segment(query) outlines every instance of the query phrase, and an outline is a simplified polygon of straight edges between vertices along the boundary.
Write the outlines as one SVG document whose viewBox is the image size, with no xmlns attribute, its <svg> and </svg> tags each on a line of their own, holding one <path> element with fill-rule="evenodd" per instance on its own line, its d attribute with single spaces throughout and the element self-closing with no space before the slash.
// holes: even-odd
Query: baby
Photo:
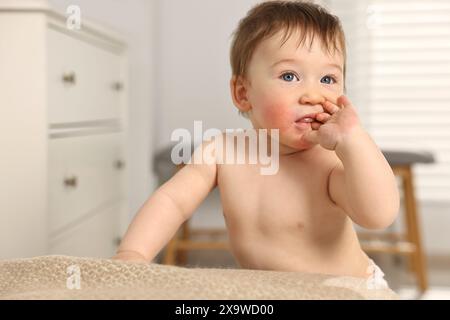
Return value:
<svg viewBox="0 0 450 320">
<path fill-rule="evenodd" d="M 147 200 L 131 223 L 114 259 L 150 262 L 174 235 L 182 223 L 189 219 L 198 206 L 215 187 L 219 188 L 232 253 L 241 267 L 251 269 L 306 272 L 359 277 L 370 279 L 379 269 L 361 249 L 353 223 L 369 229 L 384 229 L 393 222 L 399 210 L 399 196 L 395 178 L 389 165 L 377 146 L 362 126 L 355 108 L 344 93 L 346 51 L 344 34 L 339 20 L 320 6 L 308 2 L 292 1 L 268 1 L 255 6 L 239 24 L 234 36 L 231 51 L 232 78 L 230 84 L 232 99 L 239 112 L 250 120 L 255 130 L 278 129 L 279 169 L 274 175 L 261 175 L 258 164 L 230 164 L 217 162 L 199 163 L 188 163 Z M 203 147 L 210 146 L 210 142 L 203 142 Z"/>
</svg>

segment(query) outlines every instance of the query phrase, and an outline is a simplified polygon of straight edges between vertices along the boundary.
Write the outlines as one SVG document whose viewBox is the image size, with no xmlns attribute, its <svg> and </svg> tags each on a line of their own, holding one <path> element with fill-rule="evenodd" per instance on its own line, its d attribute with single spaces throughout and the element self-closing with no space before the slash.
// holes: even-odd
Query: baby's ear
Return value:
<svg viewBox="0 0 450 320">
<path fill-rule="evenodd" d="M 240 111 L 244 112 L 248 112 L 251 108 L 251 104 L 248 99 L 248 82 L 240 76 L 234 75 L 230 81 L 230 88 L 232 99 L 234 104 Z"/>
</svg>

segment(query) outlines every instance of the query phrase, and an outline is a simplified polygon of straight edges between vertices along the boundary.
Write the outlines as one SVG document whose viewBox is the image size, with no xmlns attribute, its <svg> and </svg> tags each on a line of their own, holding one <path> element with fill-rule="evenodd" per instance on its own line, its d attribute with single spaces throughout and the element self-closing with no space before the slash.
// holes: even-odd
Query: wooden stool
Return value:
<svg viewBox="0 0 450 320">
<path fill-rule="evenodd" d="M 397 151 L 389 151 L 385 150 L 383 153 L 392 168 L 395 175 L 400 177 L 402 182 L 404 208 L 405 228 L 404 233 L 387 232 L 374 234 L 359 232 L 358 235 L 361 241 L 362 249 L 367 253 L 385 253 L 397 255 L 406 255 L 409 259 L 409 269 L 415 273 L 419 289 L 422 293 L 427 290 L 428 286 L 426 260 L 423 250 L 420 232 L 420 223 L 418 219 L 416 199 L 415 195 L 413 177 L 412 166 L 416 163 L 431 163 L 435 161 L 432 155 L 428 153 Z"/>
<path fill-rule="evenodd" d="M 216 236 L 222 236 L 226 234 L 226 230 L 220 229 L 202 229 L 190 230 L 189 225 L 189 219 L 183 223 L 183 225 L 177 233 L 169 242 L 162 263 L 170 265 L 185 265 L 187 261 L 187 257 L 186 255 L 187 251 L 196 250 L 225 250 L 229 251 L 229 244 L 225 241 L 216 241 L 212 240 L 208 241 L 195 241 L 190 240 L 197 235 L 206 235 L 212 238 Z"/>
</svg>

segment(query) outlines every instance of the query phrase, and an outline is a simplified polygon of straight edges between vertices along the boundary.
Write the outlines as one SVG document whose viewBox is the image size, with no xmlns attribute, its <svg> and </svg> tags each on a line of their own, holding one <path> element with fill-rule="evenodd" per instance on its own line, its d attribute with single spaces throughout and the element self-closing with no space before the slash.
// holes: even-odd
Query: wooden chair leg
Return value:
<svg viewBox="0 0 450 320">
<path fill-rule="evenodd" d="M 405 203 L 406 195 L 405 185 L 407 177 L 409 170 L 409 165 L 403 165 L 399 166 L 393 166 L 394 174 L 400 177 L 401 181 L 401 188 L 403 196 L 403 203 Z M 411 231 L 413 228 L 413 223 L 410 218 L 411 214 L 408 214 L 407 208 L 405 204 L 402 213 L 403 215 L 406 240 L 411 243 L 415 242 L 414 241 Z M 413 273 L 416 273 L 415 266 L 415 257 L 411 254 L 405 256 L 408 270 Z"/>
<path fill-rule="evenodd" d="M 403 214 L 404 216 L 404 221 L 406 240 L 411 243 L 416 243 L 413 230 L 415 229 L 414 225 L 414 221 L 412 218 L 413 215 L 409 206 L 411 202 L 406 200 L 410 199 L 409 189 L 405 186 L 409 181 L 407 176 L 410 174 L 409 171 L 408 166 L 403 166 L 402 169 L 401 178 L 403 194 L 404 210 Z M 415 267 L 416 265 L 416 260 L 415 256 L 412 252 L 411 254 L 406 256 L 407 267 L 410 272 L 415 273 L 417 272 Z"/>
<path fill-rule="evenodd" d="M 177 261 L 176 262 L 177 248 L 178 236 L 176 233 L 174 236 L 169 242 L 167 246 L 165 254 L 163 260 L 163 264 L 168 265 L 175 265 Z"/>
<path fill-rule="evenodd" d="M 183 223 L 181 231 L 181 238 L 183 241 L 188 240 L 189 240 L 190 237 L 189 220 L 188 220 Z M 177 253 L 178 260 L 180 265 L 186 265 L 187 263 L 187 250 L 178 250 Z"/>
<path fill-rule="evenodd" d="M 177 259 L 179 254 L 178 249 L 178 230 L 173 237 L 169 242 L 167 245 L 165 254 L 163 260 L 163 264 L 174 265 L 177 263 L 178 259 Z M 175 172 L 174 174 L 178 172 L 181 168 L 183 168 L 184 164 L 180 164 L 176 166 Z M 160 181 L 160 185 L 162 185 L 164 181 Z"/>
<path fill-rule="evenodd" d="M 411 260 L 414 272 L 415 272 L 419 288 L 421 292 L 427 291 L 428 286 L 427 271 L 425 257 L 423 251 L 420 234 L 414 190 L 413 180 L 411 167 L 408 167 L 404 178 L 403 183 L 405 206 L 408 238 L 415 246 L 415 250 L 412 254 L 412 258 Z"/>
</svg>

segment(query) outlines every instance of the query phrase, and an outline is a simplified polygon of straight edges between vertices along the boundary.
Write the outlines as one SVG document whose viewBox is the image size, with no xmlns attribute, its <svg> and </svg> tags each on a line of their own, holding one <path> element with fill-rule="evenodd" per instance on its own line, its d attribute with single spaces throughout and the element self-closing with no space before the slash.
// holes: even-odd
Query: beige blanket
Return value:
<svg viewBox="0 0 450 320">
<path fill-rule="evenodd" d="M 239 269 L 188 268 L 155 264 L 142 264 L 103 259 L 62 256 L 44 256 L 40 257 L 0 261 L 0 299 L 171 299 L 175 300 L 186 299 L 312 299 L 398 299 L 397 295 L 389 289 L 379 290 L 371 289 L 363 279 L 348 277 L 341 277 L 293 272 L 282 272 Z"/>
</svg>

